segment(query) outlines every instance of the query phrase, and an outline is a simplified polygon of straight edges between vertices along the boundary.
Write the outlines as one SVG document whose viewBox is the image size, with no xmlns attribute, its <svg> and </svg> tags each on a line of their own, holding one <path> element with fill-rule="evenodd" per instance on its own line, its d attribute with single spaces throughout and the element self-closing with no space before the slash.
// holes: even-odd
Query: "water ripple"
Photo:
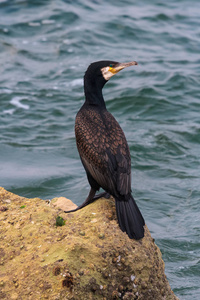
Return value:
<svg viewBox="0 0 200 300">
<path fill-rule="evenodd" d="M 61 195 L 69 197 L 79 204 L 84 200 L 88 192 L 88 183 L 77 152 L 74 134 L 74 118 L 83 102 L 83 76 L 88 64 L 95 60 L 106 59 L 125 61 L 135 60 L 139 63 L 137 67 L 125 70 L 116 75 L 103 89 L 107 107 L 118 120 L 126 135 L 130 148 L 132 160 L 132 185 L 134 195 L 145 217 L 146 222 L 162 251 L 170 284 L 180 299 L 199 300 L 199 239 L 200 235 L 199 202 L 199 176 L 200 162 L 199 158 L 200 130 L 199 111 L 200 107 L 199 78 L 200 21 L 199 16 L 200 5 L 198 0 L 167 1 L 145 1 L 137 3 L 129 0 L 121 1 L 78 1 L 63 0 L 53 1 L 38 1 L 6 0 L 0 2 L 0 64 L 1 68 L 0 85 L 1 96 L 0 113 L 0 137 L 1 141 L 0 154 L 1 171 L 0 182 L 7 189 L 25 196 L 47 198 Z"/>
</svg>

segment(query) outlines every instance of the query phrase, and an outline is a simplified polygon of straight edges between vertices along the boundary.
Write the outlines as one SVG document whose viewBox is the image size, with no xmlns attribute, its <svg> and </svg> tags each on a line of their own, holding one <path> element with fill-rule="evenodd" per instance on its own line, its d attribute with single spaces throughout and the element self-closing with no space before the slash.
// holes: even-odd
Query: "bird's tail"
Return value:
<svg viewBox="0 0 200 300">
<path fill-rule="evenodd" d="M 132 195 L 131 194 L 127 201 L 120 198 L 115 198 L 115 202 L 118 221 L 120 227 L 122 231 L 127 233 L 130 239 L 136 239 L 136 240 L 140 239 L 144 237 L 144 228 L 145 222 L 141 213 Z"/>
</svg>

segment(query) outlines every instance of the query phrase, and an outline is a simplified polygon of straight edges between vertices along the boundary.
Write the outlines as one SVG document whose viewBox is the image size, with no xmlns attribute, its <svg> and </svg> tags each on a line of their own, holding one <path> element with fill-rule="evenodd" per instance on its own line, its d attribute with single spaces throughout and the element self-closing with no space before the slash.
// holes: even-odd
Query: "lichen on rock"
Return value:
<svg viewBox="0 0 200 300">
<path fill-rule="evenodd" d="M 29 199 L 18 196 L 0 188 L 0 207 L 4 207 L 0 211 L 0 299 L 50 299 L 54 300 L 67 299 L 79 300 L 98 299 L 141 299 L 145 300 L 156 299 L 178 299 L 172 291 L 164 273 L 164 263 L 159 249 L 154 242 L 147 227 L 145 225 L 145 237 L 138 241 L 129 239 L 127 235 L 120 230 L 116 220 L 114 199 L 101 199 L 74 213 L 66 214 L 55 204 L 60 202 L 59 197 L 50 201 L 43 201 L 39 198 Z M 56 227 L 56 219 L 58 215 L 65 220 L 65 225 Z M 67 202 L 75 208 L 75 205 L 62 197 L 62 202 Z"/>
</svg>

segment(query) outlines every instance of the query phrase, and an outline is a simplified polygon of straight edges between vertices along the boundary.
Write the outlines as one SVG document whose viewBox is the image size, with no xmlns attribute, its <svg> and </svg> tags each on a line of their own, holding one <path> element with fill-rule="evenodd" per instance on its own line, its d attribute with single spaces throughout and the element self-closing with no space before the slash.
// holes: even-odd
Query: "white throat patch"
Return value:
<svg viewBox="0 0 200 300">
<path fill-rule="evenodd" d="M 115 76 L 115 73 L 110 71 L 111 68 L 107 66 L 107 67 L 102 68 L 101 71 L 104 78 L 104 79 L 108 81 L 114 74 Z"/>
</svg>

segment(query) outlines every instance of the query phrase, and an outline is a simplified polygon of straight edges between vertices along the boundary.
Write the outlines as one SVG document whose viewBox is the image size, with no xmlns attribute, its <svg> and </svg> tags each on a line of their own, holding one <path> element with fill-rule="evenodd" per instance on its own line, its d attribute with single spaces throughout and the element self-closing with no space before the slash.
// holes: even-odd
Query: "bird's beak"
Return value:
<svg viewBox="0 0 200 300">
<path fill-rule="evenodd" d="M 106 81 L 107 81 L 114 75 L 123 69 L 130 66 L 137 65 L 139 64 L 135 61 L 131 61 L 133 62 L 123 63 L 117 63 L 111 66 L 108 66 L 101 69 L 102 75 Z"/>
<path fill-rule="evenodd" d="M 122 70 L 123 69 L 130 66 L 137 65 L 139 64 L 135 61 L 131 61 L 133 62 L 123 63 L 119 63 L 114 66 L 115 67 L 110 67 L 109 70 L 111 73 L 115 74 Z"/>
</svg>

